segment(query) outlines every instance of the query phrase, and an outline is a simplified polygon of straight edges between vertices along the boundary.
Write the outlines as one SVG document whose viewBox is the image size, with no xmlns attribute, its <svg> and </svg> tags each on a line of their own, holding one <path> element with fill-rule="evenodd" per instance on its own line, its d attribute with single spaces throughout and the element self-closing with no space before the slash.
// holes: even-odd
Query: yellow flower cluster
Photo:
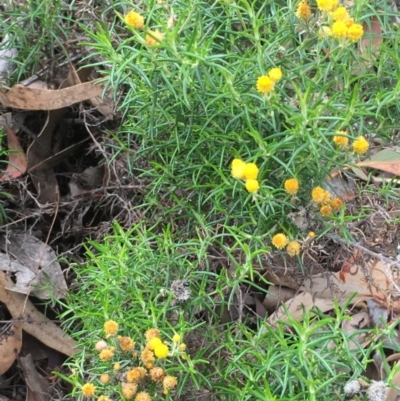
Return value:
<svg viewBox="0 0 400 401">
<path fill-rule="evenodd" d="M 328 216 L 333 214 L 333 211 L 337 211 L 341 209 L 343 203 L 340 198 L 336 197 L 332 199 L 329 192 L 320 187 L 315 187 L 312 191 L 311 196 L 314 203 L 320 206 L 320 212 L 322 216 Z"/>
<path fill-rule="evenodd" d="M 363 35 L 364 31 L 362 25 L 355 23 L 353 17 L 352 19 L 347 9 L 343 6 L 339 6 L 339 0 L 316 0 L 318 9 L 322 12 L 327 19 L 329 26 L 327 25 L 322 26 L 319 31 L 319 37 L 322 39 L 330 37 L 334 37 L 344 41 L 357 42 Z M 298 4 L 296 12 L 297 17 L 306 21 L 310 19 L 312 15 L 308 0 L 301 0 Z"/>
<path fill-rule="evenodd" d="M 257 179 L 259 171 L 258 166 L 254 163 L 247 163 L 240 159 L 234 158 L 231 164 L 231 173 L 234 178 L 240 179 L 245 181 L 245 187 L 249 193 L 255 193 L 260 189 L 259 183 Z"/>
<path fill-rule="evenodd" d="M 144 26 L 144 17 L 140 14 L 134 11 L 131 11 L 126 14 L 124 19 L 127 25 L 136 30 L 142 29 Z M 145 37 L 145 41 L 146 45 L 151 47 L 159 45 L 164 39 L 164 34 L 158 30 L 152 31 L 154 30 L 148 30 Z"/>
<path fill-rule="evenodd" d="M 99 359 L 107 363 L 119 355 L 124 353 L 123 360 L 130 359 L 137 361 L 134 365 L 126 367 L 126 371 L 121 373 L 121 363 L 117 362 L 110 366 L 114 376 L 119 378 L 116 380 L 121 383 L 121 392 L 124 398 L 128 400 L 141 401 L 152 401 L 152 398 L 148 392 L 144 391 L 140 391 L 148 382 L 148 378 L 153 382 L 159 384 L 163 394 L 167 394 L 177 386 L 178 382 L 178 378 L 167 374 L 162 366 L 155 366 L 168 357 L 173 356 L 178 356 L 185 360 L 187 355 L 184 352 L 186 348 L 186 344 L 182 342 L 182 336 L 175 332 L 172 337 L 172 343 L 162 342 L 160 331 L 155 328 L 151 328 L 144 333 L 145 343 L 141 350 L 140 355 L 135 349 L 136 344 L 131 337 L 116 335 L 119 329 L 118 324 L 112 320 L 108 320 L 104 325 L 104 330 L 106 334 L 106 338 L 113 342 L 114 345 L 110 345 L 107 341 L 101 340 L 96 343 L 94 348 L 98 353 Z M 97 400 L 104 401 L 109 401 L 115 398 L 118 390 L 112 391 L 112 387 L 113 377 L 108 373 L 101 373 L 98 378 L 101 384 L 108 393 L 98 396 Z M 96 386 L 91 383 L 85 383 L 82 387 L 82 394 L 86 397 L 90 398 L 95 396 L 97 391 Z M 254 176 L 254 168 L 249 168 L 247 173 Z M 130 352 L 130 357 L 125 354 Z"/>
<path fill-rule="evenodd" d="M 260 76 L 257 80 L 256 87 L 258 91 L 259 92 L 263 94 L 267 94 L 274 90 L 275 85 L 282 77 L 282 72 L 280 68 L 273 68 L 271 69 L 270 69 L 267 75 Z"/>
<path fill-rule="evenodd" d="M 365 154 L 368 150 L 369 148 L 369 144 L 367 140 L 362 136 L 358 136 L 354 141 L 352 145 L 353 151 L 357 154 L 361 155 Z M 342 147 L 346 147 L 348 145 L 349 139 L 345 131 L 337 131 L 335 136 L 333 138 L 334 143 L 338 146 Z"/>
<path fill-rule="evenodd" d="M 281 250 L 285 248 L 289 256 L 294 256 L 299 255 L 299 254 L 301 250 L 301 246 L 299 242 L 297 241 L 289 241 L 288 237 L 284 234 L 283 233 L 279 233 L 275 235 L 274 235 L 272 239 L 272 244 L 277 248 Z"/>
</svg>

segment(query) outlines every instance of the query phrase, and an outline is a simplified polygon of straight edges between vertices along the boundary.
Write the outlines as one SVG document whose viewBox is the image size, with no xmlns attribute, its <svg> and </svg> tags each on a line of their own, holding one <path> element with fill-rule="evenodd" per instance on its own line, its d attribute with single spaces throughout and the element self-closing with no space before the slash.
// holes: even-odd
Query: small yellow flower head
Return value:
<svg viewBox="0 0 400 401">
<path fill-rule="evenodd" d="M 311 10 L 309 6 L 306 1 L 301 1 L 298 6 L 297 8 L 296 15 L 299 18 L 304 20 L 308 20 L 311 16 L 312 15 Z"/>
<path fill-rule="evenodd" d="M 135 398 L 135 401 L 152 401 L 152 399 L 150 395 L 146 392 L 139 392 Z"/>
<path fill-rule="evenodd" d="M 269 78 L 271 79 L 273 83 L 275 83 L 279 81 L 282 77 L 282 72 L 280 68 L 272 68 L 268 73 Z"/>
<path fill-rule="evenodd" d="M 330 27 L 326 26 L 322 26 L 319 30 L 318 35 L 320 39 L 324 39 L 332 36 L 333 35 L 332 30 Z"/>
<path fill-rule="evenodd" d="M 160 333 L 158 329 L 152 328 L 145 332 L 145 337 L 147 341 L 148 341 L 155 337 L 160 337 Z"/>
<path fill-rule="evenodd" d="M 100 377 L 100 381 L 104 384 L 106 384 L 110 382 L 111 378 L 109 374 L 102 374 Z"/>
<path fill-rule="evenodd" d="M 251 193 L 256 193 L 259 189 L 260 188 L 258 180 L 254 179 L 249 179 L 245 182 L 245 186 L 248 192 Z"/>
<path fill-rule="evenodd" d="M 154 337 L 147 343 L 147 347 L 151 350 L 154 350 L 154 348 L 162 343 L 161 339 L 158 337 Z"/>
<path fill-rule="evenodd" d="M 286 235 L 279 233 L 280 234 L 276 234 L 272 239 L 272 243 L 276 248 L 281 249 L 285 248 L 289 241 Z"/>
<path fill-rule="evenodd" d="M 154 348 L 154 353 L 157 358 L 166 358 L 168 355 L 169 351 L 168 346 L 162 343 L 158 345 Z"/>
<path fill-rule="evenodd" d="M 125 352 L 129 352 L 133 350 L 135 345 L 135 342 L 129 337 L 118 336 L 118 340 L 120 345 L 121 350 Z"/>
<path fill-rule="evenodd" d="M 151 380 L 155 382 L 159 382 L 163 381 L 164 377 L 165 377 L 165 373 L 162 367 L 155 367 L 149 370 Z"/>
<path fill-rule="evenodd" d="M 330 204 L 330 206 L 331 206 L 333 210 L 340 210 L 341 206 L 342 206 L 342 202 L 340 198 L 337 197 L 333 199 L 332 200 Z"/>
<path fill-rule="evenodd" d="M 100 352 L 105 349 L 108 349 L 109 347 L 107 343 L 103 340 L 98 341 L 95 345 L 95 347 L 96 351 Z"/>
<path fill-rule="evenodd" d="M 363 27 L 362 25 L 358 24 L 353 24 L 348 28 L 347 35 L 347 36 L 351 41 L 356 42 L 362 37 L 364 32 Z"/>
<path fill-rule="evenodd" d="M 147 370 L 142 367 L 135 367 L 127 372 L 126 378 L 127 382 L 132 383 L 138 383 L 143 380 L 146 376 Z"/>
<path fill-rule="evenodd" d="M 109 397 L 102 395 L 96 400 L 99 401 L 111 401 L 111 399 Z"/>
<path fill-rule="evenodd" d="M 291 241 L 287 246 L 286 250 L 287 252 L 290 256 L 294 256 L 299 255 L 301 248 L 301 246 L 299 242 L 295 241 Z"/>
<path fill-rule="evenodd" d="M 308 237 L 310 238 L 314 238 L 316 236 L 315 232 L 311 231 L 308 233 Z"/>
<path fill-rule="evenodd" d="M 253 179 L 257 179 L 258 174 L 259 170 L 255 163 L 246 163 L 245 165 L 244 172 L 244 176 L 246 180 Z"/>
<path fill-rule="evenodd" d="M 330 200 L 330 193 L 322 188 L 320 187 L 314 187 L 312 191 L 312 200 L 318 205 L 324 204 L 329 202 Z"/>
<path fill-rule="evenodd" d="M 368 151 L 369 147 L 369 143 L 367 141 L 363 136 L 359 136 L 352 144 L 354 152 L 360 155 L 364 154 Z"/>
<path fill-rule="evenodd" d="M 146 348 L 142 351 L 141 355 L 141 359 L 147 368 L 152 368 L 154 364 L 155 360 L 154 353 L 150 350 L 147 348 Z"/>
<path fill-rule="evenodd" d="M 185 343 L 181 343 L 178 348 L 179 348 L 180 351 L 185 351 L 187 347 Z"/>
<path fill-rule="evenodd" d="M 103 361 L 109 361 L 113 358 L 114 354 L 112 350 L 108 349 L 107 349 L 100 351 L 99 358 Z"/>
<path fill-rule="evenodd" d="M 291 195 L 296 195 L 299 189 L 299 183 L 297 179 L 293 178 L 289 179 L 287 179 L 284 183 L 284 187 L 286 192 Z"/>
<path fill-rule="evenodd" d="M 163 380 L 163 386 L 165 390 L 171 390 L 175 388 L 177 384 L 177 378 L 173 376 L 167 375 Z"/>
<path fill-rule="evenodd" d="M 346 147 L 348 145 L 349 139 L 346 132 L 344 131 L 337 131 L 335 136 L 333 138 L 334 143 L 338 146 L 342 147 Z"/>
<path fill-rule="evenodd" d="M 317 4 L 318 8 L 320 11 L 329 12 L 333 11 L 337 8 L 338 4 L 338 0 L 317 0 Z"/>
<path fill-rule="evenodd" d="M 320 208 L 320 212 L 322 216 L 327 216 L 332 215 L 332 207 L 329 205 L 325 205 Z"/>
<path fill-rule="evenodd" d="M 176 335 L 175 333 L 172 339 L 173 342 L 177 343 L 181 340 L 181 336 L 180 335 L 176 333 Z"/>
<path fill-rule="evenodd" d="M 125 21 L 127 24 L 128 25 L 135 29 L 142 29 L 144 25 L 144 18 L 138 13 L 134 11 L 130 11 L 125 17 Z"/>
<path fill-rule="evenodd" d="M 345 22 L 343 21 L 337 21 L 333 23 L 332 28 L 332 33 L 335 37 L 340 39 L 342 38 L 346 38 L 348 33 L 348 28 Z"/>
<path fill-rule="evenodd" d="M 164 34 L 159 31 L 160 30 L 152 31 L 150 30 L 146 36 L 145 39 L 146 44 L 149 46 L 154 46 L 158 45 L 162 42 L 164 38 Z"/>
<path fill-rule="evenodd" d="M 138 386 L 136 383 L 130 383 L 122 382 L 121 385 L 122 393 L 125 398 L 129 400 L 130 399 L 131 399 L 135 396 L 137 392 Z"/>
<path fill-rule="evenodd" d="M 82 392 L 84 396 L 89 397 L 94 397 L 96 391 L 96 387 L 91 383 L 87 383 L 82 386 Z"/>
<path fill-rule="evenodd" d="M 118 331 L 118 325 L 115 321 L 111 320 L 104 322 L 104 329 L 107 335 L 115 335 Z"/>
<path fill-rule="evenodd" d="M 263 93 L 261 94 L 266 94 L 270 92 L 274 89 L 274 83 L 269 76 L 260 76 L 257 81 L 256 87 L 257 87 L 258 92 Z"/>
<path fill-rule="evenodd" d="M 335 21 L 344 21 L 348 19 L 349 18 L 349 14 L 346 8 L 344 7 L 338 7 L 335 11 L 331 13 L 332 19 Z"/>
<path fill-rule="evenodd" d="M 121 368 L 121 364 L 119 363 L 115 363 L 113 366 L 113 368 L 115 371 L 119 371 Z"/>
<path fill-rule="evenodd" d="M 243 160 L 235 158 L 232 162 L 231 165 L 231 173 L 234 178 L 240 179 L 244 179 L 245 175 L 244 175 L 246 163 Z"/>
</svg>

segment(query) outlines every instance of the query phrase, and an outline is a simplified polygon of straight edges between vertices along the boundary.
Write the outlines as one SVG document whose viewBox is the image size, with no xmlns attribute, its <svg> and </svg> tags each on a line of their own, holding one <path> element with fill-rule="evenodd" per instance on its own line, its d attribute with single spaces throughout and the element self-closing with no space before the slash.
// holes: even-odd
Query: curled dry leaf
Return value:
<svg viewBox="0 0 400 401">
<path fill-rule="evenodd" d="M 10 367 L 14 362 L 21 349 L 22 345 L 22 324 L 19 322 L 15 322 L 3 331 L 0 337 L 0 375 L 4 374 Z"/>
<path fill-rule="evenodd" d="M 63 333 L 62 329 L 53 322 L 48 319 L 41 313 L 35 307 L 25 295 L 6 290 L 6 288 L 12 286 L 12 281 L 4 272 L 0 271 L 0 302 L 4 303 L 12 317 L 21 321 L 22 329 L 33 336 L 46 345 L 62 353 L 70 356 L 77 352 L 75 341 Z"/>
<path fill-rule="evenodd" d="M 25 154 L 13 129 L 8 126 L 6 126 L 7 139 L 8 143 L 8 162 L 6 171 L 2 174 L 0 178 L 0 182 L 10 181 L 19 177 L 25 173 L 27 169 L 27 159 Z"/>
</svg>

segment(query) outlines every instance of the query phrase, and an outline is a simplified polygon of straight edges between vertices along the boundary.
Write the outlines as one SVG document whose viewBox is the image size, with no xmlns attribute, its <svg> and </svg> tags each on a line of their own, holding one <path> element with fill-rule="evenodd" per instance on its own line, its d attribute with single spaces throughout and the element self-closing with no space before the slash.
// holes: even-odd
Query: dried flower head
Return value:
<svg viewBox="0 0 400 401">
<path fill-rule="evenodd" d="M 181 343 L 178 348 L 179 348 L 180 351 L 185 351 L 187 347 L 188 346 L 184 343 Z"/>
<path fill-rule="evenodd" d="M 142 29 L 144 25 L 144 20 L 143 16 L 138 13 L 134 11 L 130 11 L 125 17 L 125 21 L 127 24 L 128 25 L 135 29 Z"/>
<path fill-rule="evenodd" d="M 338 4 L 338 0 L 317 0 L 317 6 L 320 11 L 329 12 L 333 11 L 337 8 Z"/>
<path fill-rule="evenodd" d="M 105 349 L 100 352 L 99 357 L 102 361 L 109 361 L 113 358 L 114 354 L 114 352 L 110 349 Z"/>
<path fill-rule="evenodd" d="M 261 94 L 266 94 L 270 92 L 274 89 L 274 83 L 269 76 L 265 75 L 266 76 L 260 76 L 257 81 L 256 85 L 258 92 L 263 93 Z"/>
<path fill-rule="evenodd" d="M 280 68 L 276 67 L 277 68 L 272 68 L 268 73 L 269 78 L 271 79 L 273 83 L 275 83 L 279 81 L 282 77 L 282 72 Z"/>
<path fill-rule="evenodd" d="M 258 174 L 259 170 L 256 164 L 254 163 L 246 163 L 244 169 L 244 176 L 246 180 L 251 179 L 257 179 Z"/>
<path fill-rule="evenodd" d="M 105 349 L 108 349 L 109 347 L 105 340 L 101 340 L 99 341 L 95 344 L 95 347 L 96 351 L 100 352 Z"/>
<path fill-rule="evenodd" d="M 173 376 L 167 375 L 163 380 L 163 386 L 165 390 L 171 390 L 175 388 L 177 384 L 177 378 Z"/>
<path fill-rule="evenodd" d="M 259 189 L 260 188 L 258 180 L 254 179 L 248 179 L 245 183 L 246 190 L 250 193 L 256 193 Z"/>
<path fill-rule="evenodd" d="M 347 135 L 346 131 L 337 131 L 335 136 L 333 138 L 334 143 L 339 146 L 341 147 L 345 147 L 348 145 L 349 139 Z"/>
<path fill-rule="evenodd" d="M 121 384 L 121 388 L 123 396 L 127 399 L 131 399 L 135 396 L 137 392 L 138 386 L 136 383 L 130 383 L 122 382 Z"/>
<path fill-rule="evenodd" d="M 154 46 L 158 45 L 162 42 L 164 38 L 164 34 L 159 31 L 160 30 L 153 31 L 149 30 L 148 33 L 145 38 L 145 41 L 148 46 Z"/>
<path fill-rule="evenodd" d="M 155 358 L 154 354 L 150 349 L 146 348 L 142 351 L 141 355 L 141 359 L 145 366 L 149 369 L 153 367 L 154 366 Z"/>
<path fill-rule="evenodd" d="M 82 386 L 82 392 L 84 396 L 89 397 L 94 397 L 96 391 L 96 387 L 91 383 L 87 383 Z"/>
<path fill-rule="evenodd" d="M 151 380 L 155 382 L 159 382 L 163 381 L 164 377 L 165 377 L 165 373 L 162 367 L 155 367 L 149 370 Z"/>
<path fill-rule="evenodd" d="M 297 9 L 296 14 L 297 17 L 304 20 L 308 20 L 311 16 L 312 15 L 310 7 L 306 1 L 301 1 L 298 5 Z"/>
<path fill-rule="evenodd" d="M 299 242 L 295 241 L 291 241 L 287 246 L 286 250 L 287 252 L 290 256 L 294 256 L 299 255 L 301 248 L 301 246 Z"/>
<path fill-rule="evenodd" d="M 150 350 L 154 350 L 154 348 L 162 343 L 161 339 L 158 337 L 153 337 L 148 341 L 147 346 Z"/>
<path fill-rule="evenodd" d="M 138 383 L 142 381 L 146 376 L 147 372 L 143 367 L 135 367 L 127 372 L 126 377 L 127 382 L 132 383 Z"/>
<path fill-rule="evenodd" d="M 338 7 L 335 11 L 331 13 L 332 19 L 335 21 L 344 21 L 349 18 L 349 14 L 346 8 L 342 6 L 340 7 Z"/>
<path fill-rule="evenodd" d="M 361 24 L 354 24 L 354 23 L 348 27 L 347 36 L 351 41 L 356 42 L 362 37 L 364 32 L 363 27 Z"/>
<path fill-rule="evenodd" d="M 286 192 L 291 195 L 296 195 L 299 189 L 299 182 L 297 179 L 293 178 L 289 179 L 287 179 L 284 183 L 284 187 Z"/>
<path fill-rule="evenodd" d="M 246 164 L 243 160 L 235 158 L 233 160 L 231 164 L 231 173 L 234 178 L 240 179 L 244 179 L 245 175 L 245 168 Z"/>
<path fill-rule="evenodd" d="M 120 345 L 121 350 L 125 352 L 129 352 L 133 350 L 135 345 L 135 342 L 129 337 L 118 336 L 118 340 Z"/>
<path fill-rule="evenodd" d="M 331 206 L 333 210 L 340 210 L 342 205 L 342 201 L 339 197 L 335 197 L 335 198 L 331 200 L 330 205 Z"/>
<path fill-rule="evenodd" d="M 333 23 L 332 28 L 332 33 L 335 37 L 340 39 L 342 38 L 346 38 L 348 33 L 348 28 L 345 22 L 343 21 L 337 21 Z"/>
<path fill-rule="evenodd" d="M 139 392 L 135 398 L 135 401 L 152 401 L 152 399 L 150 395 L 146 392 Z"/>
<path fill-rule="evenodd" d="M 344 393 L 351 396 L 356 394 L 361 391 L 361 387 L 360 383 L 356 380 L 351 380 L 353 381 L 349 381 L 344 387 Z"/>
<path fill-rule="evenodd" d="M 162 344 L 157 345 L 154 349 L 154 353 L 157 358 L 166 358 L 168 355 L 169 351 L 168 346 L 162 343 Z"/>
<path fill-rule="evenodd" d="M 145 332 L 145 337 L 147 341 L 148 341 L 154 337 L 160 337 L 160 333 L 158 329 L 155 328 L 151 328 Z"/>
<path fill-rule="evenodd" d="M 115 335 L 118 331 L 118 325 L 115 321 L 111 320 L 109 320 L 104 323 L 104 329 L 107 335 Z"/>
<path fill-rule="evenodd" d="M 281 233 L 279 233 L 272 237 L 272 243 L 276 248 L 281 249 L 285 248 L 289 241 L 287 236 Z"/>
<path fill-rule="evenodd" d="M 378 401 L 385 400 L 386 398 L 387 389 L 386 384 L 382 381 L 378 381 L 372 380 L 371 384 L 367 391 L 367 397 L 368 401 Z"/>
<path fill-rule="evenodd" d="M 329 202 L 330 200 L 330 193 L 322 188 L 318 186 L 318 187 L 313 188 L 311 196 L 313 201 L 318 205 L 324 204 Z"/>
<path fill-rule="evenodd" d="M 103 382 L 101 383 L 106 384 L 110 382 L 111 378 L 109 374 L 108 374 L 105 373 L 100 376 L 100 382 Z"/>
<path fill-rule="evenodd" d="M 369 147 L 369 143 L 368 142 L 363 136 L 359 136 L 352 144 L 354 152 L 360 155 L 364 154 L 368 151 Z"/>
<path fill-rule="evenodd" d="M 320 208 L 320 212 L 322 216 L 327 216 L 332 215 L 332 207 L 329 205 L 324 205 Z"/>
<path fill-rule="evenodd" d="M 181 340 L 181 335 L 180 335 L 176 333 L 172 338 L 172 341 L 176 343 L 180 342 Z"/>
</svg>

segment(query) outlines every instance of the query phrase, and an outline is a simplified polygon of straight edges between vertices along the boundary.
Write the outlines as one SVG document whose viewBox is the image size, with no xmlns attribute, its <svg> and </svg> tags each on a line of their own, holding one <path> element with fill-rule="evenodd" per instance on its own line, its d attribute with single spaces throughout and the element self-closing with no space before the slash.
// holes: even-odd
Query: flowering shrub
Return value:
<svg viewBox="0 0 400 401">
<path fill-rule="evenodd" d="M 175 389 L 178 383 L 178 377 L 169 374 L 162 361 L 168 358 L 186 358 L 185 350 L 186 346 L 182 341 L 182 336 L 176 333 L 173 336 L 171 345 L 162 340 L 159 330 L 155 328 L 151 328 L 144 333 L 144 341 L 140 339 L 136 342 L 130 337 L 117 335 L 120 326 L 113 320 L 109 320 L 104 323 L 104 329 L 107 341 L 100 339 L 93 347 L 98 353 L 98 357 L 102 362 L 107 362 L 108 372 L 99 374 L 100 385 L 96 387 L 92 382 L 88 382 L 83 385 L 81 391 L 85 397 L 91 398 L 100 393 L 99 399 L 105 401 L 115 397 L 120 390 L 123 397 L 128 400 L 133 399 L 137 401 L 151 401 L 153 398 L 150 393 L 162 392 L 165 396 Z M 124 362 L 123 369 L 120 362 L 115 362 L 116 358 Z M 107 358 L 103 357 L 107 352 Z"/>
</svg>

